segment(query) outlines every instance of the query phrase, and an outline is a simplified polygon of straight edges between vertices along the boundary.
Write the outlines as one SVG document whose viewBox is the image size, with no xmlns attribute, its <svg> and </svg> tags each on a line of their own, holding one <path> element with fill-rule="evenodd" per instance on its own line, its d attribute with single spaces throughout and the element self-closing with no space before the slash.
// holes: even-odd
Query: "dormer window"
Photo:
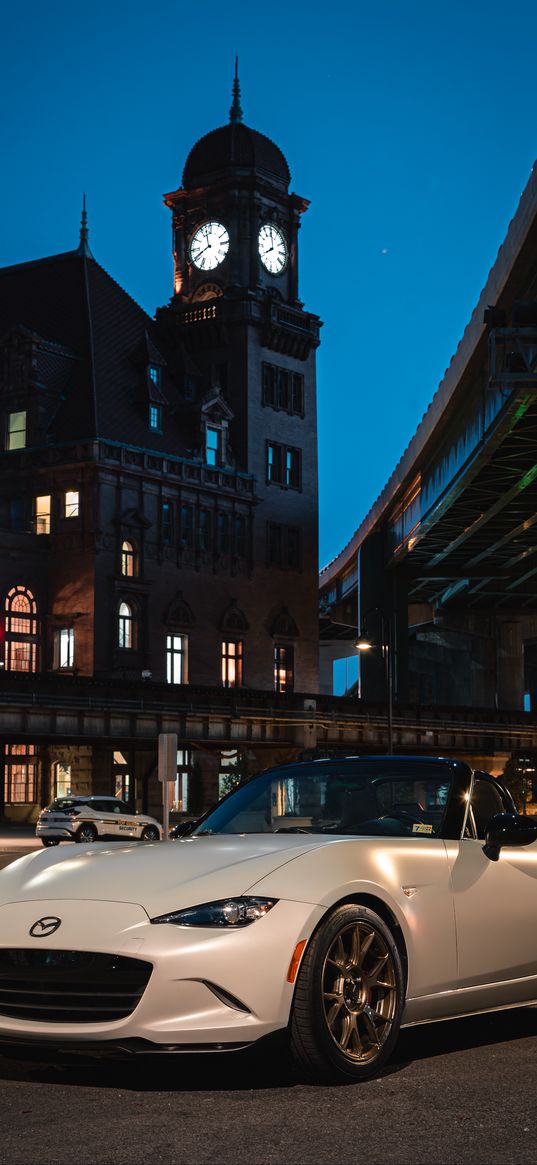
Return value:
<svg viewBox="0 0 537 1165">
<path fill-rule="evenodd" d="M 207 425 L 206 432 L 206 463 L 210 466 L 218 466 L 222 464 L 222 434 L 221 430 L 211 425 Z"/>
<path fill-rule="evenodd" d="M 149 408 L 149 429 L 154 432 L 162 432 L 162 406 L 154 403 L 150 403 Z"/>
<path fill-rule="evenodd" d="M 148 368 L 148 372 L 150 380 L 158 387 L 160 388 L 161 384 L 161 370 L 160 366 L 151 364 Z"/>
</svg>

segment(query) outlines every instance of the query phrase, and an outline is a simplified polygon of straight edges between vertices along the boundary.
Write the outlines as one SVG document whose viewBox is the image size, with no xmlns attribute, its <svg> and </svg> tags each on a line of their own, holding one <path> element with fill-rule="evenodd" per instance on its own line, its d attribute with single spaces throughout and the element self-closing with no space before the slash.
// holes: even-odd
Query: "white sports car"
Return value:
<svg viewBox="0 0 537 1165">
<path fill-rule="evenodd" d="M 217 1051 L 243 1048 L 274 1032 L 285 1032 L 293 1055 L 303 1071 L 317 1079 L 361 1080 L 377 1072 L 392 1051 L 401 1027 L 537 1001 L 537 828 L 531 819 L 517 815 L 509 793 L 494 779 L 455 760 L 418 757 L 362 757 L 294 764 L 266 771 L 232 793 L 197 823 L 191 836 L 166 844 L 122 847 L 97 844 L 82 852 L 63 849 L 26 855 L 0 872 L 0 1042 L 4 1048 L 43 1045 L 53 1058 L 61 1050 L 94 1052 Z"/>
</svg>

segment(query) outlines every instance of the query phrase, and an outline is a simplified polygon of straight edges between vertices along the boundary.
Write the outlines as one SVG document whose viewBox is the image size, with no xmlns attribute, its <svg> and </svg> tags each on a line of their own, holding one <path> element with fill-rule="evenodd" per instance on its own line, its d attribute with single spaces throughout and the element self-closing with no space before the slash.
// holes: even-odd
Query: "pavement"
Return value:
<svg viewBox="0 0 537 1165">
<path fill-rule="evenodd" d="M 35 837 L 35 823 L 31 824 L 22 824 L 9 822 L 0 819 L 0 853 L 16 851 L 23 851 L 27 852 L 35 848 L 41 848 L 41 842 Z"/>
</svg>

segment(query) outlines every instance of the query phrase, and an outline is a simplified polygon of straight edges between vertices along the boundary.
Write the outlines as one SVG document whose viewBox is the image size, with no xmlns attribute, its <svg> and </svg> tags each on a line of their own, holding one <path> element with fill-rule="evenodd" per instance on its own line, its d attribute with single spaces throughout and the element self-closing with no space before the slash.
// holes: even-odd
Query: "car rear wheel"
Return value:
<svg viewBox="0 0 537 1165">
<path fill-rule="evenodd" d="M 359 905 L 348 904 L 336 908 L 322 923 L 306 950 L 297 978 L 290 1028 L 291 1050 L 296 1063 L 310 1077 L 325 1080 L 363 1080 L 375 1075 L 393 1051 L 399 1032 L 404 1001 L 404 979 L 400 955 L 392 934 L 383 920 L 370 909 Z"/>
<path fill-rule="evenodd" d="M 97 831 L 93 825 L 89 824 L 82 824 L 75 835 L 75 841 L 78 843 L 94 843 L 97 839 Z"/>
<path fill-rule="evenodd" d="M 160 832 L 156 826 L 149 825 L 143 828 L 141 835 L 141 839 L 145 841 L 156 841 L 160 840 Z"/>
<path fill-rule="evenodd" d="M 41 840 L 43 846 L 47 847 L 59 845 L 61 839 L 51 838 L 42 838 Z"/>
</svg>

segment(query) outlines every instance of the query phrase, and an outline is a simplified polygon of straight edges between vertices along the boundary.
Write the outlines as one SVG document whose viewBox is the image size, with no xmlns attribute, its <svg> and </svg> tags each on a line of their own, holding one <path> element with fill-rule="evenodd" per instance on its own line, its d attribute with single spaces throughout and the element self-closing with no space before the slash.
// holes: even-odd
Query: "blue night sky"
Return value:
<svg viewBox="0 0 537 1165">
<path fill-rule="evenodd" d="M 92 4 L 33 0 L 4 12 L 0 107 L 6 116 L 2 134 L 10 163 L 0 187 L 0 265 L 21 262 L 76 247 L 83 190 L 87 192 L 92 253 L 150 314 L 172 295 L 172 274 L 169 215 L 160 196 L 179 185 L 185 156 L 198 137 L 228 120 L 235 52 L 239 54 L 244 121 L 276 140 L 290 162 L 293 190 L 312 200 L 301 230 L 301 298 L 324 322 L 318 365 L 321 566 L 339 552 L 370 508 L 412 436 L 453 355 L 493 263 L 535 159 L 537 134 L 535 53 L 537 14 L 534 0 L 519 0 L 510 9 L 498 0 L 453 0 L 443 6 L 422 0 L 318 3 L 314 0 L 258 6 L 212 0 L 184 5 L 177 0 L 148 4 L 133 0 L 93 0 Z"/>
</svg>

